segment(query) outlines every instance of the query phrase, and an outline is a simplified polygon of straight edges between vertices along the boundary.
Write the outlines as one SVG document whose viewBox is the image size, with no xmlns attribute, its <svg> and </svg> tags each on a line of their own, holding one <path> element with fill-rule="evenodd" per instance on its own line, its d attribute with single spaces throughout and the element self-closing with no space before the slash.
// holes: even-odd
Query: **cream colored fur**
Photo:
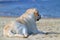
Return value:
<svg viewBox="0 0 60 40">
<path fill-rule="evenodd" d="M 17 20 L 13 21 L 12 21 L 6 25 L 5 26 L 3 30 L 3 35 L 9 37 L 27 37 L 31 34 L 36 34 L 38 31 L 36 26 L 36 22 L 37 16 L 36 17 L 34 13 L 36 13 L 38 11 L 34 8 L 31 9 L 28 9 L 23 15 L 15 19 Z"/>
</svg>

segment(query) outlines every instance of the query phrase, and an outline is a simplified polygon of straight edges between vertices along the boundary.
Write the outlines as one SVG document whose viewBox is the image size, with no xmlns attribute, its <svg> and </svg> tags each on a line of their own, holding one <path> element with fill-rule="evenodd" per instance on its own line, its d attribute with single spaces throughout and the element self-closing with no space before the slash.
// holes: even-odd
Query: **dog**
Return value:
<svg viewBox="0 0 60 40">
<path fill-rule="evenodd" d="M 17 17 L 15 21 L 11 21 L 10 23 L 6 24 L 3 30 L 3 35 L 9 37 L 22 37 L 26 38 L 27 37 L 31 34 L 35 34 L 39 31 L 38 30 L 36 26 L 36 21 L 40 21 L 38 20 L 41 19 L 41 16 L 36 8 L 31 8 L 29 9 L 23 14 L 19 17 L 18 18 Z"/>
</svg>

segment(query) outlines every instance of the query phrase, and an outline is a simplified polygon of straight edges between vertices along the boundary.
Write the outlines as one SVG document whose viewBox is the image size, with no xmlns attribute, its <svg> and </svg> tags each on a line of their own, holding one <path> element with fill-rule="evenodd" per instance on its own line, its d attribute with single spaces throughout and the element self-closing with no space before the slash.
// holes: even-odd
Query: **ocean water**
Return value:
<svg viewBox="0 0 60 40">
<path fill-rule="evenodd" d="M 23 14 L 27 9 L 32 8 L 37 8 L 37 10 L 38 10 L 40 15 L 42 16 L 40 17 L 47 18 L 60 18 L 60 0 L 32 0 L 34 1 L 30 0 L 22 0 L 24 1 L 21 0 L 19 1 L 0 1 L 0 16 L 19 16 Z"/>
</svg>

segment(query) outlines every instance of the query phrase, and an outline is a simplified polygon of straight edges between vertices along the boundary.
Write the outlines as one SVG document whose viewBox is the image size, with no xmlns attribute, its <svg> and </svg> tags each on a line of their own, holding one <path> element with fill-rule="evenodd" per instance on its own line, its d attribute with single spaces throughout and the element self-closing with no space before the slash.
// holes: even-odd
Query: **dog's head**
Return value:
<svg viewBox="0 0 60 40">
<path fill-rule="evenodd" d="M 36 21 L 40 21 L 38 20 L 41 19 L 41 16 L 36 8 L 30 8 L 32 9 L 28 9 L 26 12 L 30 14 L 33 13 L 35 17 Z"/>
</svg>

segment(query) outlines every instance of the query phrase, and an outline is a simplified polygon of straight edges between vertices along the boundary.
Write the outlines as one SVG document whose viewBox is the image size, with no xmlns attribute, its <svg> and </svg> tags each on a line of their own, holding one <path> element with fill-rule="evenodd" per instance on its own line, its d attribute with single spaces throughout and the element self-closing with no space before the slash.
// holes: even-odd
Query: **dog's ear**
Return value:
<svg viewBox="0 0 60 40">
<path fill-rule="evenodd" d="M 38 11 L 35 11 L 34 14 L 36 17 L 40 15 L 39 14 Z"/>
</svg>

